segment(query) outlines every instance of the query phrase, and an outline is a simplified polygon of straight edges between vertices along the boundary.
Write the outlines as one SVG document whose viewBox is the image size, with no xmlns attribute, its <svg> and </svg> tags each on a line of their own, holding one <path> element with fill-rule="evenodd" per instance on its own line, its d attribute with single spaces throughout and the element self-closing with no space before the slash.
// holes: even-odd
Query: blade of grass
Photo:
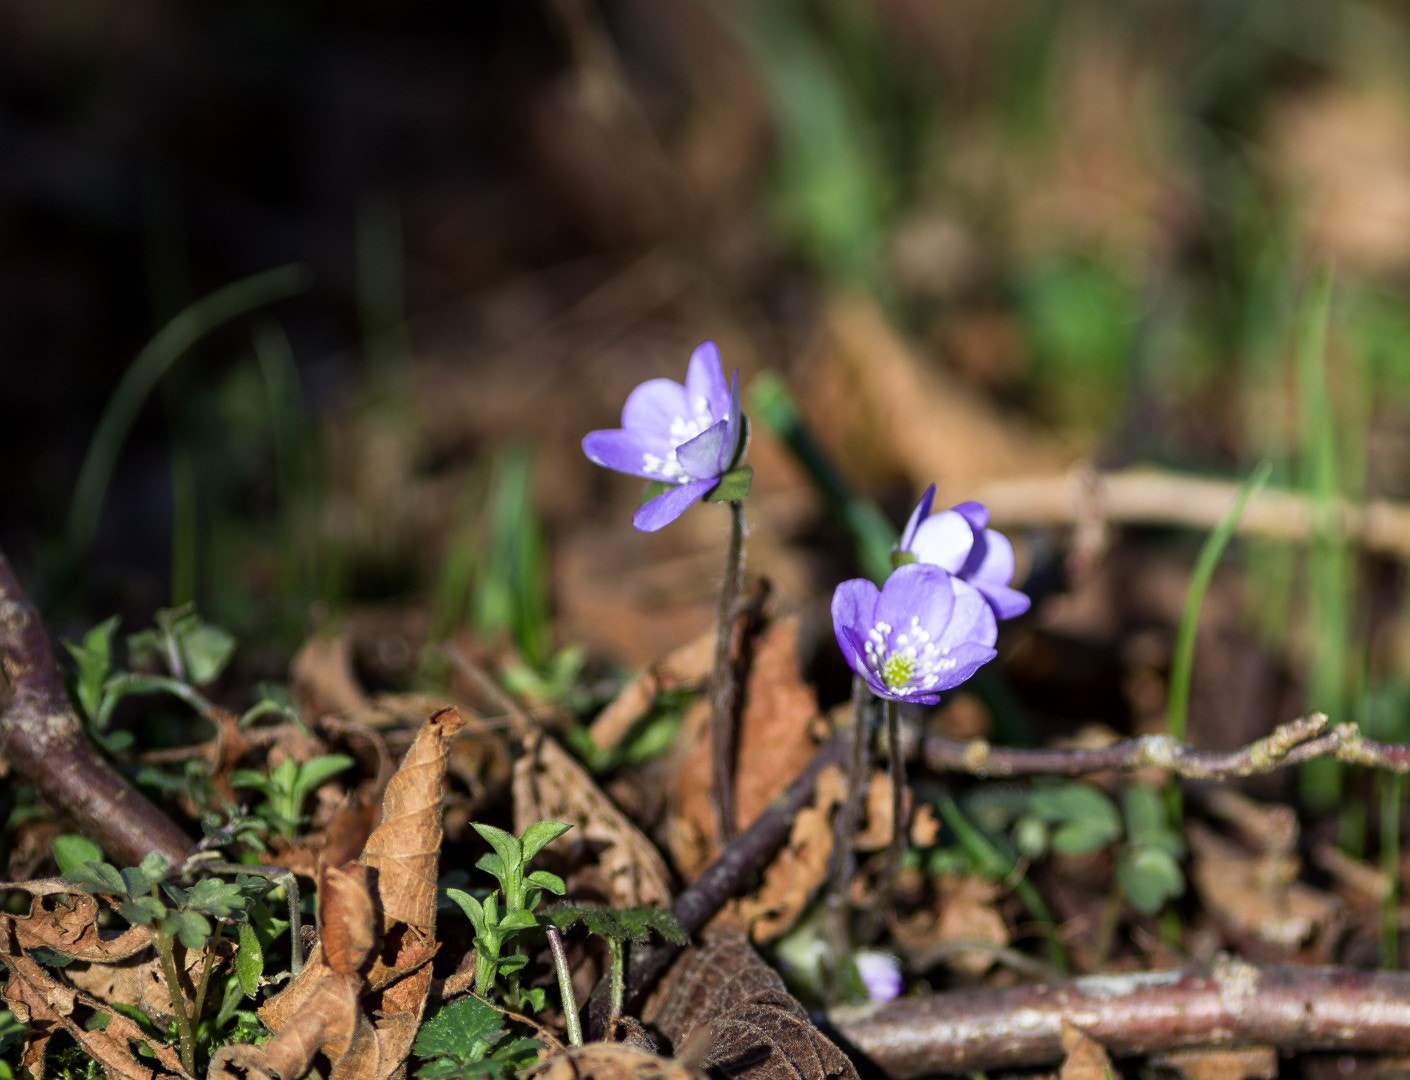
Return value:
<svg viewBox="0 0 1410 1080">
<path fill-rule="evenodd" d="M 291 265 L 259 273 L 226 286 L 189 305 L 175 317 L 144 347 L 119 381 L 99 421 L 79 473 L 69 511 L 67 537 L 73 556 L 82 556 L 91 546 L 113 467 L 140 408 L 165 372 L 210 330 L 245 313 L 305 290 L 311 281 L 304 267 Z"/>
<path fill-rule="evenodd" d="M 1185 742 L 1196 632 L 1203 603 L 1217 565 L 1232 538 L 1249 500 L 1266 485 L 1272 470 L 1272 464 L 1266 460 L 1259 463 L 1241 488 L 1228 512 L 1206 539 L 1197 557 L 1177 631 L 1171 667 L 1167 705 L 1167 731 L 1178 742 Z M 1180 785 L 1172 784 L 1168 789 L 1170 817 L 1177 830 L 1182 816 Z"/>
</svg>

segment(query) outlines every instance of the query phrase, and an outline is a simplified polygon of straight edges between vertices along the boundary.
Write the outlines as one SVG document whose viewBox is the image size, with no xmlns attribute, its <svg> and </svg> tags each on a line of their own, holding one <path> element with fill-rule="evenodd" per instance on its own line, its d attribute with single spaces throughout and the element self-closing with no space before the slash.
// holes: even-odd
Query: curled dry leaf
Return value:
<svg viewBox="0 0 1410 1080">
<path fill-rule="evenodd" d="M 796 615 L 771 622 L 757 640 L 745 688 L 737 742 L 735 792 L 737 828 L 744 830 L 811 760 L 816 749 L 811 727 L 820 714 L 812 688 L 803 680 L 797 645 L 799 621 Z M 672 855 L 685 878 L 694 878 L 718 853 L 711 795 L 710 750 L 707 729 L 702 725 L 698 738 L 671 788 L 675 802 L 668 833 Z"/>
<path fill-rule="evenodd" d="M 102 1002 L 135 1005 L 158 1025 L 173 1022 L 172 1000 L 160 959 L 154 948 L 115 962 L 95 963 L 75 962 L 63 968 L 63 977 L 69 984 Z M 187 990 L 197 985 L 206 956 L 205 949 L 179 950 L 178 957 Z M 225 955 L 230 954 L 227 942 Z"/>
<path fill-rule="evenodd" d="M 852 1062 L 811 1024 L 803 1007 L 789 994 L 777 973 L 760 959 L 748 942 L 738 934 L 711 934 L 704 943 L 683 953 L 646 1011 L 645 1020 L 653 1022 L 674 1045 L 677 1058 L 689 1066 L 718 1075 L 755 1080 L 858 1080 Z"/>
<path fill-rule="evenodd" d="M 104 1007 L 101 1002 L 70 986 L 17 949 L 11 936 L 0 945 L 0 958 L 9 972 L 4 991 L 4 1003 L 26 1029 L 25 1067 L 35 1076 L 42 1076 L 44 1055 L 49 1040 L 60 1031 L 66 1032 L 109 1076 L 130 1080 L 149 1080 L 163 1074 L 146 1062 L 154 1060 L 168 1073 L 181 1074 L 180 1062 L 172 1047 L 149 1041 L 137 1023 Z M 139 1058 L 135 1046 L 146 1045 L 154 1058 Z M 101 1028 L 89 1026 L 100 1015 L 108 1018 Z"/>
<path fill-rule="evenodd" d="M 893 918 L 887 921 L 902 953 L 913 969 L 922 970 L 941 963 L 967 975 L 977 976 L 987 972 L 994 962 L 996 950 L 1009 945 L 1010 937 L 1007 925 L 995 906 L 1001 890 L 1000 885 L 975 876 L 943 875 L 937 880 L 937 909 L 920 911 L 907 918 Z M 965 949 L 962 943 L 972 943 L 992 948 Z"/>
<path fill-rule="evenodd" d="M 61 886 L 69 892 L 51 891 L 49 881 L 32 883 L 15 883 L 7 887 L 27 890 L 32 885 L 42 886 L 45 890 L 32 896 L 30 914 L 25 917 L 0 914 L 0 933 L 22 950 L 45 947 L 77 960 L 104 963 L 131 957 L 151 944 L 151 931 L 148 927 L 132 926 L 115 936 L 105 938 L 98 929 L 100 906 L 96 898 L 90 895 L 72 892 L 73 886 L 64 882 Z"/>
<path fill-rule="evenodd" d="M 536 821 L 563 821 L 575 826 L 572 836 L 599 851 L 595 866 L 588 867 L 572 882 L 574 895 L 597 894 L 614 907 L 666 907 L 671 901 L 668 872 L 657 849 L 598 787 L 589 774 L 550 737 L 535 733 L 526 740 L 525 752 L 515 763 L 513 777 L 515 828 L 520 832 Z"/>
<path fill-rule="evenodd" d="M 618 1043 L 593 1042 L 579 1047 L 570 1047 L 547 1058 L 525 1075 L 533 1080 L 705 1080 L 705 1074 L 678 1061 L 662 1057 L 635 1046 Z"/>
<path fill-rule="evenodd" d="M 458 712 L 450 707 L 435 714 L 424 725 L 383 795 L 383 821 L 368 840 L 359 865 L 325 870 L 319 892 L 321 938 L 297 979 L 260 1009 L 261 1018 L 277 1035 L 263 1047 L 224 1047 L 211 1064 L 210 1079 L 302 1075 L 319 1052 L 334 1063 L 330 1076 L 339 1080 L 385 1080 L 403 1070 L 429 993 L 435 951 L 435 874 L 441 839 L 440 810 L 448 744 L 464 723 Z"/>
</svg>

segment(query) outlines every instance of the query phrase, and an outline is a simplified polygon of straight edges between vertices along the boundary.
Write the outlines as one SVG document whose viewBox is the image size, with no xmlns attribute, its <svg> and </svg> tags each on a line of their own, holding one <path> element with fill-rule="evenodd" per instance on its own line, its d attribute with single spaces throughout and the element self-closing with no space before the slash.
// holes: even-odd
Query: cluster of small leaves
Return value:
<svg viewBox="0 0 1410 1080">
<path fill-rule="evenodd" d="M 1074 781 L 1045 781 L 1028 788 L 1009 785 L 987 785 L 971 791 L 963 802 L 969 818 L 1010 861 L 1037 861 L 1051 853 L 1073 856 L 1089 854 L 1120 842 L 1115 873 L 1128 900 L 1139 913 L 1154 914 L 1183 893 L 1185 884 L 1179 861 L 1185 850 L 1178 832 L 1169 825 L 1165 804 L 1157 790 L 1134 785 L 1123 792 L 1121 809 L 1103 791 L 1091 785 Z M 992 861 L 977 860 L 963 845 L 939 847 L 928 854 L 928 869 L 932 872 L 991 872 Z"/>
<path fill-rule="evenodd" d="M 541 869 L 526 873 L 527 864 L 551 842 L 572 827 L 568 823 L 545 821 L 530 825 L 520 838 L 493 826 L 475 823 L 471 826 L 494 848 L 477 861 L 476 867 L 494 877 L 501 886 L 481 900 L 461 889 L 449 888 L 446 895 L 462 909 L 474 927 L 473 945 L 476 951 L 476 993 L 485 997 L 503 976 L 504 984 L 499 988 L 511 1008 L 541 1010 L 547 995 L 542 988 L 521 989 L 517 975 L 529 959 L 516 947 L 514 952 L 506 955 L 505 950 L 516 936 L 541 927 L 535 911 L 545 891 L 562 897 L 566 885 L 558 876 Z"/>
<path fill-rule="evenodd" d="M 120 869 L 102 860 L 95 846 L 81 837 L 67 836 L 55 840 L 54 851 L 62 876 L 84 892 L 119 897 L 118 912 L 132 924 L 152 927 L 191 950 L 204 947 L 214 931 L 210 919 L 228 920 L 245 912 L 250 888 L 265 888 L 264 880 L 251 876 L 233 884 L 216 877 L 202 878 L 186 889 L 170 881 L 171 867 L 161 855 L 153 851 L 138 866 Z"/>
<path fill-rule="evenodd" d="M 0 1009 L 0 1080 L 13 1080 L 15 1073 L 9 1063 L 2 1059 L 7 1054 L 12 1046 L 17 1046 L 21 1036 L 25 1030 L 24 1025 L 17 1020 L 12 1012 L 6 1009 Z"/>
<path fill-rule="evenodd" d="M 230 776 L 230 783 L 236 787 L 255 789 L 264 795 L 266 801 L 255 807 L 254 814 L 282 836 L 292 839 L 306 821 L 302 808 L 308 796 L 325 782 L 355 763 L 348 755 L 334 754 L 319 756 L 301 763 L 287 757 L 267 775 L 251 770 L 238 770 Z"/>
<path fill-rule="evenodd" d="M 126 643 L 131 671 L 115 667 L 114 648 L 118 625 L 117 617 L 109 618 L 85 634 L 81 642 L 63 642 L 74 662 L 70 683 L 71 693 L 95 741 L 113 754 L 131 748 L 131 732 L 109 730 L 115 709 L 126 696 L 160 694 L 173 696 L 204 715 L 213 707 L 201 691 L 220 678 L 233 656 L 237 641 L 226 631 L 201 619 L 191 604 L 157 612 L 155 626 L 128 636 Z M 285 704 L 266 695 L 244 716 L 242 723 L 271 711 L 288 712 Z"/>
<path fill-rule="evenodd" d="M 487 1002 L 475 996 L 466 996 L 440 1008 L 421 1028 L 413 1045 L 413 1054 L 425 1061 L 416 1074 L 427 1080 L 465 1080 L 482 1077 L 492 1080 L 512 1075 L 533 1063 L 543 1045 L 535 1039 L 524 1037 L 508 1039 L 503 1014 Z"/>
</svg>

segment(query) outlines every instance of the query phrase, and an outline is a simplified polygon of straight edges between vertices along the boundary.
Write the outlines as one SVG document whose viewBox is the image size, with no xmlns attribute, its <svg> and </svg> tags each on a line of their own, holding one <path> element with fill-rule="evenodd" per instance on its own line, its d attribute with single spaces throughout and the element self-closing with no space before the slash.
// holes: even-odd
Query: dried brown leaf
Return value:
<svg viewBox="0 0 1410 1080">
<path fill-rule="evenodd" d="M 1278 1075 L 1278 1054 L 1273 1046 L 1247 1046 L 1243 1047 L 1200 1048 L 1172 1051 L 1152 1059 L 1152 1065 L 1174 1072 L 1185 1080 L 1274 1080 Z M 1388 1075 L 1398 1075 L 1393 1069 Z"/>
<path fill-rule="evenodd" d="M 100 906 L 95 896 L 72 892 L 72 885 L 65 886 L 70 892 L 60 893 L 51 890 L 47 881 L 31 883 L 13 883 L 10 887 L 24 890 L 35 884 L 45 891 L 32 896 L 30 914 L 26 917 L 0 914 L 0 934 L 13 936 L 20 950 L 47 947 L 74 959 L 95 962 L 109 962 L 134 955 L 150 945 L 152 932 L 147 927 L 133 926 L 112 937 L 104 937 L 99 930 L 98 921 Z"/>
<path fill-rule="evenodd" d="M 182 1074 L 176 1051 L 162 1043 L 152 1043 L 135 1021 L 104 1008 L 102 1003 L 77 990 L 18 950 L 12 936 L 4 945 L 0 958 L 9 971 L 4 992 L 5 1004 L 26 1028 L 27 1046 L 24 1055 L 26 1065 L 35 1076 L 42 1075 L 44 1050 L 51 1035 L 63 1030 L 110 1075 L 127 1080 L 148 1080 L 166 1074 Z M 133 1049 L 136 1044 L 148 1045 L 162 1069 L 155 1069 Z M 99 1014 L 108 1018 L 100 1028 L 88 1024 Z"/>
<path fill-rule="evenodd" d="M 615 748 L 637 723 L 645 717 L 660 693 L 686 686 L 702 684 L 709 676 L 712 669 L 716 634 L 712 629 L 669 653 L 665 657 L 649 666 L 622 688 L 614 699 L 598 715 L 589 730 L 595 744 L 605 750 Z"/>
<path fill-rule="evenodd" d="M 574 879 L 574 895 L 596 894 L 615 907 L 667 907 L 671 899 L 668 871 L 657 849 L 598 787 L 592 777 L 549 736 L 536 734 L 528 739 L 524 754 L 515 763 L 513 777 L 515 827 L 520 833 L 535 821 L 554 820 L 574 824 L 574 837 L 591 845 L 598 853 L 596 865 L 587 868 Z"/>
<path fill-rule="evenodd" d="M 433 930 L 435 922 L 437 869 L 441 839 L 441 804 L 449 740 L 465 725 L 458 709 L 446 708 L 432 716 L 422 728 L 398 770 L 388 784 L 383 799 L 382 822 L 368 839 L 360 861 L 377 871 L 376 887 L 385 924 L 395 921 Z"/>
<path fill-rule="evenodd" d="M 680 1062 L 654 1054 L 638 1047 L 617 1043 L 597 1042 L 578 1047 L 569 1047 L 547 1058 L 525 1075 L 533 1080 L 705 1080 L 705 1074 Z"/>
<path fill-rule="evenodd" d="M 687 950 L 673 967 L 645 1014 L 676 1047 L 676 1056 L 689 1066 L 720 1075 L 758 1080 L 856 1080 L 857 1073 L 849 1058 L 812 1026 L 803 1007 L 788 993 L 777 973 L 760 959 L 748 942 L 738 934 L 711 934 L 702 945 Z"/>
<path fill-rule="evenodd" d="M 745 688 L 738 735 L 735 800 L 737 826 L 746 828 L 810 761 L 816 746 L 811 729 L 819 713 L 814 690 L 803 680 L 797 645 L 799 619 L 793 616 L 772 621 L 758 638 Z M 681 768 L 672 787 L 674 811 L 668 833 L 673 858 L 684 876 L 691 879 L 718 854 L 713 810 L 709 737 L 705 728 Z"/>
<path fill-rule="evenodd" d="M 375 916 L 366 867 L 354 864 L 348 867 L 325 867 L 319 882 L 320 940 L 324 959 L 333 972 L 349 977 L 354 977 L 376 944 Z"/>
</svg>

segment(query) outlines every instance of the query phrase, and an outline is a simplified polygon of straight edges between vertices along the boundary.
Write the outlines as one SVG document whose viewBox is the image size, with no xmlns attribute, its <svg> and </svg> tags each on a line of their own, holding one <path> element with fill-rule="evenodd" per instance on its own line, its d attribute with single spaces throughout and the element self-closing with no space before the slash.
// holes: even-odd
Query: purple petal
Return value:
<svg viewBox="0 0 1410 1080">
<path fill-rule="evenodd" d="M 956 505 L 950 509 L 961 515 L 973 526 L 976 531 L 986 528 L 990 519 L 989 511 L 982 503 L 975 501 L 967 501 Z"/>
<path fill-rule="evenodd" d="M 842 637 L 844 628 L 866 635 L 873 625 L 875 611 L 880 592 L 876 585 L 866 579 L 858 578 L 842 582 L 835 589 L 831 604 L 831 611 L 835 634 L 845 654 L 847 650 Z"/>
<path fill-rule="evenodd" d="M 620 429 L 609 429 L 590 432 L 582 441 L 582 447 L 587 457 L 596 464 L 614 470 L 650 479 L 660 479 L 659 473 L 654 473 L 648 470 L 645 464 L 647 454 L 663 460 L 670 452 L 670 448 L 658 440 L 637 432 Z"/>
<path fill-rule="evenodd" d="M 975 543 L 975 530 L 968 520 L 956 511 L 947 510 L 927 518 L 919 523 L 909 549 L 921 563 L 933 564 L 953 573 L 959 573 L 964 566 Z"/>
<path fill-rule="evenodd" d="M 948 657 L 956 662 L 956 666 L 943 674 L 936 689 L 938 698 L 938 691 L 947 690 L 959 685 L 973 677 L 979 667 L 992 660 L 997 656 L 997 652 L 991 647 L 975 643 L 965 643 L 957 646 L 949 651 Z M 913 700 L 922 701 L 918 697 Z"/>
<path fill-rule="evenodd" d="M 835 628 L 838 642 L 844 657 L 854 673 L 860 676 L 874 689 L 880 687 L 884 692 L 885 688 L 878 676 L 866 666 L 864 642 L 852 628 L 843 626 L 839 629 Z"/>
<path fill-rule="evenodd" d="M 679 484 L 641 505 L 634 514 L 633 524 L 639 531 L 654 532 L 673 521 L 694 503 L 700 500 L 718 481 L 714 478 Z"/>
<path fill-rule="evenodd" d="M 981 582 L 976 586 L 989 602 L 998 618 L 1007 619 L 1021 614 L 1028 610 L 1031 605 L 1031 599 L 1023 592 L 1004 585 L 993 585 Z"/>
<path fill-rule="evenodd" d="M 728 421 L 721 420 L 700 434 L 677 447 L 677 460 L 687 476 L 695 479 L 718 478 L 721 473 L 719 463 L 727 437 Z"/>
<path fill-rule="evenodd" d="M 670 379 L 658 378 L 640 383 L 629 395 L 623 407 L 622 427 L 669 441 L 672 421 L 690 416 L 686 400 L 686 389 L 680 384 Z"/>
<path fill-rule="evenodd" d="M 955 599 L 954 609 L 949 622 L 942 635 L 937 638 L 937 644 L 948 652 L 965 643 L 977 643 L 988 647 L 993 645 L 997 638 L 997 626 L 994 613 L 982 592 L 961 579 L 954 579 L 953 584 Z"/>
<path fill-rule="evenodd" d="M 723 418 L 727 415 L 730 403 L 729 388 L 725 380 L 718 349 L 713 341 L 706 341 L 695 349 L 690 359 L 685 387 L 686 398 L 689 409 L 688 415 L 693 416 L 704 410 L 712 420 Z"/>
<path fill-rule="evenodd" d="M 933 484 L 928 487 L 910 516 L 902 533 L 897 546 L 898 551 L 907 552 L 911 551 L 917 529 L 920 523 L 929 517 L 937 486 Z"/>
<path fill-rule="evenodd" d="M 722 453 L 719 467 L 721 472 L 726 471 L 734 466 L 741 454 L 741 444 L 745 431 L 740 400 L 738 382 L 738 370 L 732 374 L 729 396 L 728 421 L 730 437 Z"/>
<path fill-rule="evenodd" d="M 987 530 L 977 537 L 975 547 L 971 552 L 962 571 L 963 577 L 977 584 L 1007 585 L 1012 579 L 1015 566 L 1013 547 L 1009 540 L 998 532 Z"/>
<path fill-rule="evenodd" d="M 896 629 L 908 626 L 914 617 L 936 642 L 941 639 L 952 617 L 956 600 L 953 580 L 947 572 L 936 566 L 917 562 L 900 567 L 887 578 L 882 588 L 873 616 L 875 623 L 886 622 Z M 865 632 L 870 626 L 860 628 Z"/>
</svg>

